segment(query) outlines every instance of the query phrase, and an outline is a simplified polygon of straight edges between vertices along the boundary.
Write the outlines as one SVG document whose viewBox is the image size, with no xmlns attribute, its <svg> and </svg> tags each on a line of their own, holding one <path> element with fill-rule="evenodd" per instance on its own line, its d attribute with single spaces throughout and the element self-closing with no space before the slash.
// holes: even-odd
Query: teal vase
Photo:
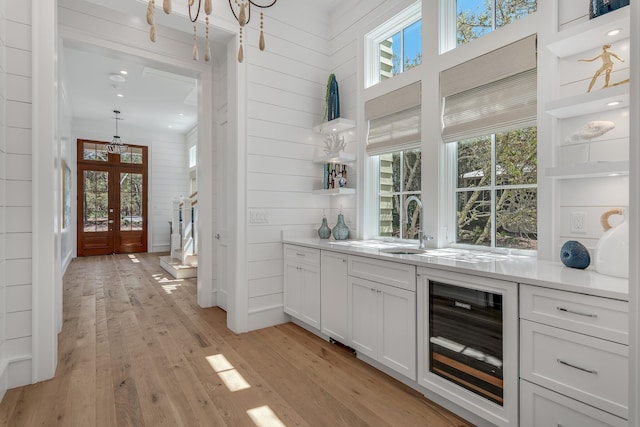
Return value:
<svg viewBox="0 0 640 427">
<path fill-rule="evenodd" d="M 331 228 L 329 227 L 328 226 L 326 217 L 323 217 L 322 223 L 320 228 L 318 230 L 318 236 L 322 239 L 328 239 L 331 235 Z"/>
<path fill-rule="evenodd" d="M 343 214 L 339 214 L 337 223 L 332 230 L 333 234 L 335 240 L 344 240 L 348 239 L 349 235 L 349 228 L 345 225 Z"/>
</svg>

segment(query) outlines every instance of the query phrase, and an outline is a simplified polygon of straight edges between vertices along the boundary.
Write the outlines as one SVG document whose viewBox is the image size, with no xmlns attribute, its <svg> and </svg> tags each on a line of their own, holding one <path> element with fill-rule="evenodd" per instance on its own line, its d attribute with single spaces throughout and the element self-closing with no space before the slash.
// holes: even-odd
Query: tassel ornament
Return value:
<svg viewBox="0 0 640 427">
<path fill-rule="evenodd" d="M 205 0 L 205 4 L 204 9 L 206 15 L 210 15 L 212 12 L 212 0 Z"/>
<path fill-rule="evenodd" d="M 240 11 L 238 17 L 239 26 L 244 27 L 246 23 L 246 3 L 241 3 L 240 6 Z"/>
<path fill-rule="evenodd" d="M 147 12 L 146 17 L 148 25 L 154 25 L 154 0 L 150 0 L 148 3 Z"/>
<path fill-rule="evenodd" d="M 197 28 L 195 24 L 194 27 L 194 44 L 192 52 L 192 56 L 194 61 L 198 61 L 199 59 L 199 54 L 197 46 L 197 35 L 196 30 Z"/>
<path fill-rule="evenodd" d="M 155 43 L 156 41 L 156 34 L 155 25 L 151 25 L 150 30 L 150 38 L 151 42 Z"/>
<path fill-rule="evenodd" d="M 171 0 L 164 0 L 163 3 L 163 9 L 165 13 L 166 14 L 170 14 L 172 9 L 172 5 Z"/>
<path fill-rule="evenodd" d="M 263 30 L 263 12 L 261 12 L 260 17 L 260 30 L 259 43 L 259 47 L 260 51 L 264 51 L 265 47 L 264 33 Z"/>
</svg>

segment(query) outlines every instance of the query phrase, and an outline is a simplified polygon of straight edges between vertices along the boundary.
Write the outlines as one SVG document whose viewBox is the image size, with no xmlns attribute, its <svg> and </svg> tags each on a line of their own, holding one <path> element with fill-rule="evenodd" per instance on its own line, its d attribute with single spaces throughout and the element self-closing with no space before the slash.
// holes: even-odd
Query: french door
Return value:
<svg viewBox="0 0 640 427">
<path fill-rule="evenodd" d="M 116 253 L 134 253 L 147 251 L 147 147 L 135 146 L 128 146 L 127 152 L 120 154 L 109 154 L 106 150 L 107 143 L 94 141 L 78 140 L 78 226 L 77 251 L 79 256 L 102 255 Z"/>
</svg>

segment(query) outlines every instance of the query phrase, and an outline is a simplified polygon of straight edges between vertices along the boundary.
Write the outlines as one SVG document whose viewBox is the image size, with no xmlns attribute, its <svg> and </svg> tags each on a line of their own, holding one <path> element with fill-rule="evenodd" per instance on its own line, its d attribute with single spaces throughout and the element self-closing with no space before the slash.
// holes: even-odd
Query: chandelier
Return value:
<svg viewBox="0 0 640 427">
<path fill-rule="evenodd" d="M 253 0 L 228 0 L 231 11 L 239 26 L 239 40 L 238 61 L 242 63 L 244 58 L 243 43 L 243 28 L 250 22 L 251 16 L 251 7 L 254 6 L 260 8 L 260 25 L 259 48 L 262 52 L 265 47 L 264 35 L 263 31 L 264 23 L 263 9 L 271 8 L 278 0 L 270 0 L 270 3 L 262 5 Z M 192 52 L 193 60 L 199 61 L 199 53 L 197 45 L 197 28 L 196 23 L 199 17 L 203 0 L 188 0 L 189 20 L 193 23 L 194 39 L 194 44 Z M 211 53 L 209 43 L 209 17 L 212 11 L 212 0 L 204 0 L 205 26 L 205 47 L 204 58 L 205 62 L 209 62 L 211 58 Z M 155 0 L 149 0 L 147 8 L 147 22 L 150 26 L 150 41 L 156 42 L 156 33 L 154 21 Z M 163 0 L 163 10 L 166 14 L 170 14 L 172 9 L 172 0 Z"/>
<path fill-rule="evenodd" d="M 113 154 L 120 154 L 125 153 L 128 149 L 127 145 L 124 144 L 118 134 L 118 121 L 123 119 L 119 118 L 120 111 L 116 110 L 112 110 L 115 114 L 116 127 L 116 131 L 112 141 L 106 147 L 107 152 Z"/>
</svg>

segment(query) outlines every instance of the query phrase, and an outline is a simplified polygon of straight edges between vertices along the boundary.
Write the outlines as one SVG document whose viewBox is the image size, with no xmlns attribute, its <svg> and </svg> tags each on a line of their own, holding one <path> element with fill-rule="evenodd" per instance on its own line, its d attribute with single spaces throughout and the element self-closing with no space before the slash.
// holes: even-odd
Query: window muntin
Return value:
<svg viewBox="0 0 640 427">
<path fill-rule="evenodd" d="M 537 0 L 454 0 L 456 3 L 456 46 L 462 45 L 478 38 L 492 31 L 533 13 L 537 11 Z"/>
<path fill-rule="evenodd" d="M 455 220 L 455 243 L 496 248 L 503 248 L 533 250 L 537 249 L 537 129 L 532 127 L 475 138 L 456 143 Z"/>
<path fill-rule="evenodd" d="M 376 156 L 379 162 L 378 225 L 378 232 L 381 237 L 393 237 L 403 239 L 418 239 L 421 219 L 417 203 L 413 202 L 408 207 L 407 217 L 405 217 L 406 200 L 413 195 L 420 198 L 421 190 L 421 151 L 416 149 L 383 154 Z"/>
</svg>

